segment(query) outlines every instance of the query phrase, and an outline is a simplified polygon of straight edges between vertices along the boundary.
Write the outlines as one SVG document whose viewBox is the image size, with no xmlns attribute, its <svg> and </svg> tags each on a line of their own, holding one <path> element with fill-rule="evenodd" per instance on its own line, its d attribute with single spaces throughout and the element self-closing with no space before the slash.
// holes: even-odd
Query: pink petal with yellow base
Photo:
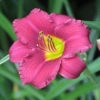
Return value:
<svg viewBox="0 0 100 100">
<path fill-rule="evenodd" d="M 75 19 L 68 16 L 53 13 L 49 15 L 49 14 L 39 9 L 35 8 L 29 14 L 29 15 L 21 19 L 18 19 L 14 20 L 13 25 L 14 30 L 19 40 L 14 43 L 11 47 L 9 51 L 10 59 L 13 62 L 19 62 L 20 65 L 19 70 L 20 77 L 22 81 L 23 84 L 31 84 L 35 87 L 40 89 L 44 87 L 49 84 L 55 78 L 57 74 L 58 73 L 67 78 L 74 79 L 72 78 L 77 78 L 86 67 L 85 63 L 77 56 L 76 55 L 77 53 L 81 53 L 86 51 L 92 46 L 89 39 L 89 30 L 85 24 L 81 21 L 79 20 L 75 20 Z"/>
<path fill-rule="evenodd" d="M 40 31 L 42 31 L 46 34 L 50 34 L 54 33 L 54 30 L 55 24 L 50 17 L 46 12 L 42 11 L 39 9 L 36 9 L 32 10 L 30 14 L 24 18 L 20 19 L 18 19 L 14 20 L 13 25 L 14 30 L 17 36 L 23 43 L 28 44 L 29 48 L 30 46 L 31 48 L 36 46 L 38 39 L 39 38 L 37 38 Z"/>
<path fill-rule="evenodd" d="M 55 32 L 56 36 L 60 37 L 62 40 L 66 42 L 65 51 L 64 55 L 65 54 L 67 58 L 70 57 L 74 56 L 77 52 L 81 53 L 86 51 L 87 50 L 92 47 L 92 45 L 90 41 L 89 40 L 89 30 L 86 25 L 83 24 L 80 20 L 76 20 L 71 18 L 71 19 L 66 20 L 66 22 L 56 27 Z"/>
<path fill-rule="evenodd" d="M 21 64 L 19 69 L 20 77 L 24 85 L 25 84 L 29 83 L 31 84 L 35 87 L 38 88 L 42 88 L 49 84 L 56 76 L 58 72 L 60 65 L 60 61 L 62 60 L 58 59 L 50 61 L 45 61 L 44 57 L 43 52 L 39 51 L 41 50 L 37 50 L 33 52 L 33 56 L 28 55 L 30 56 L 28 58 L 28 56 L 25 58 L 24 59 L 22 64 Z M 32 53 L 30 54 L 32 55 Z"/>
</svg>

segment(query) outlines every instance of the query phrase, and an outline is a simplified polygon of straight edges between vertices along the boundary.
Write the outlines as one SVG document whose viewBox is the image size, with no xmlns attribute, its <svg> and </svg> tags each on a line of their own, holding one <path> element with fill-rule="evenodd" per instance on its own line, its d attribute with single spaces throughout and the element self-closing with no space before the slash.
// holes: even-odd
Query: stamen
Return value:
<svg viewBox="0 0 100 100">
<path fill-rule="evenodd" d="M 48 42 L 48 47 L 50 51 L 56 51 L 56 49 L 53 41 L 51 37 L 49 35 L 47 40 Z"/>
<path fill-rule="evenodd" d="M 46 44 L 44 39 L 44 35 L 43 31 L 40 31 L 39 33 L 38 40 L 38 44 L 41 49 L 44 50 L 46 49 Z"/>
<path fill-rule="evenodd" d="M 42 50 L 47 51 L 55 52 L 56 50 L 54 43 L 51 37 L 49 36 L 47 36 L 47 40 L 46 42 L 45 37 L 43 31 L 41 31 L 39 32 L 38 41 L 38 48 L 39 46 Z"/>
<path fill-rule="evenodd" d="M 50 43 L 51 39 L 49 35 L 47 39 L 48 44 L 48 48 L 51 52 L 51 48 Z"/>
<path fill-rule="evenodd" d="M 50 44 L 51 42 L 51 46 L 54 52 L 55 50 L 56 52 L 56 49 L 53 41 L 51 37 L 51 41 Z"/>
<path fill-rule="evenodd" d="M 41 38 L 43 35 L 43 31 L 40 31 L 39 34 L 38 39 L 42 39 Z"/>
</svg>

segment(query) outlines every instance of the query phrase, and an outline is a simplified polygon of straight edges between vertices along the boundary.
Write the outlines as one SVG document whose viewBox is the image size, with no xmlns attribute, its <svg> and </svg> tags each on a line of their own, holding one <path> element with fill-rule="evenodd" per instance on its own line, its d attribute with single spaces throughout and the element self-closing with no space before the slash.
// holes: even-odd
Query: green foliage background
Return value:
<svg viewBox="0 0 100 100">
<path fill-rule="evenodd" d="M 87 53 L 88 57 L 87 62 L 87 66 L 90 70 L 96 81 L 94 83 L 86 75 L 82 73 L 80 77 L 76 79 L 72 80 L 66 79 L 58 75 L 57 77 L 50 85 L 43 89 L 39 90 L 30 85 L 27 85 L 23 86 L 21 82 L 18 74 L 17 65 L 14 64 L 9 61 L 1 65 L 0 66 L 0 100 L 99 100 L 100 92 L 97 86 L 99 87 L 100 81 L 100 57 L 99 52 L 96 46 L 96 41 L 100 34 L 100 0 L 50 0 L 0 0 L 0 59 L 9 53 L 8 52 L 9 48 L 13 42 L 13 41 L 17 40 L 17 39 L 14 32 L 12 28 L 12 21 L 17 18 L 20 18 L 25 16 L 34 8 L 41 8 L 41 9 L 46 11 L 49 13 L 55 12 L 71 16 L 71 17 L 75 17 L 76 19 L 80 19 L 84 21 L 88 26 L 89 24 L 91 34 L 90 35 L 91 42 L 93 43 L 93 48 L 88 51 Z"/>
</svg>

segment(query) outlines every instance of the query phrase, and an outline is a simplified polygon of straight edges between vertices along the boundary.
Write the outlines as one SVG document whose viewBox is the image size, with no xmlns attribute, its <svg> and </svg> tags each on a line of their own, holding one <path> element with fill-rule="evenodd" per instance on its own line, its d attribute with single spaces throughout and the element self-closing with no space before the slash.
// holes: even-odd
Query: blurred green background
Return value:
<svg viewBox="0 0 100 100">
<path fill-rule="evenodd" d="M 12 21 L 17 18 L 20 18 L 25 16 L 34 8 L 39 8 L 49 13 L 50 13 L 54 12 L 63 14 L 68 15 L 77 19 L 81 19 L 82 20 L 87 24 L 89 25 L 91 34 L 90 37 L 91 41 L 93 44 L 93 48 L 91 49 L 87 52 L 88 56 L 87 66 L 96 77 L 97 83 L 98 86 L 100 82 L 100 61 L 99 52 L 97 48 L 96 47 L 96 39 L 99 38 L 100 26 L 100 0 L 0 0 L 0 59 L 7 55 L 8 53 L 9 48 L 13 42 L 17 39 L 12 28 Z M 23 86 L 19 77 L 17 65 L 12 63 L 8 60 L 7 62 L 1 65 L 0 66 L 0 100 L 99 100 L 100 92 L 94 83 L 89 80 L 87 76 L 82 73 L 80 77 L 76 79 L 72 80 L 66 79 L 62 77 L 59 74 L 57 77 L 50 85 L 43 89 L 39 90 L 30 85 L 27 85 Z"/>
</svg>

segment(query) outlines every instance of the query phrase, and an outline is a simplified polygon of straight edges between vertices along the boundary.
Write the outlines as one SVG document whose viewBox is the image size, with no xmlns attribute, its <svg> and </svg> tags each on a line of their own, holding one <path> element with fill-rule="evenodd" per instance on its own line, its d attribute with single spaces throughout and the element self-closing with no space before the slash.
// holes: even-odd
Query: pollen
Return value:
<svg viewBox="0 0 100 100">
<path fill-rule="evenodd" d="M 38 46 L 44 53 L 45 58 L 48 62 L 48 60 L 53 60 L 58 58 L 61 57 L 64 51 L 65 43 L 63 40 L 55 36 L 49 35 L 51 34 L 45 35 L 44 35 L 43 31 L 41 31 L 39 32 L 38 41 Z"/>
</svg>

